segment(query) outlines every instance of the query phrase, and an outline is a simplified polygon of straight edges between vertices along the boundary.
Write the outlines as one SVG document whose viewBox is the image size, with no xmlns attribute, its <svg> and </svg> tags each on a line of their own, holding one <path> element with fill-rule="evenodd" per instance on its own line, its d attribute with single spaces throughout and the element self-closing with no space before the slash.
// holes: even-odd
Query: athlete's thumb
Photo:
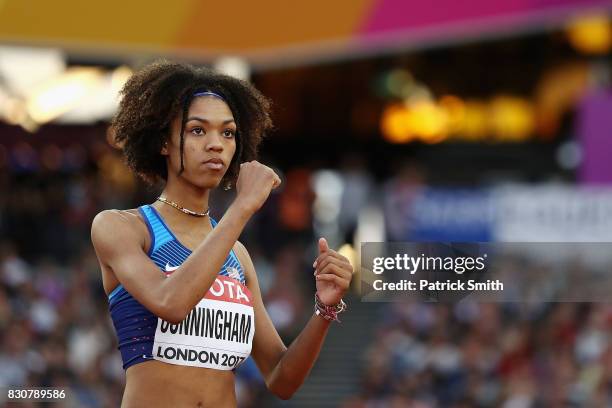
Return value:
<svg viewBox="0 0 612 408">
<path fill-rule="evenodd" d="M 329 248 L 328 244 L 325 238 L 321 237 L 318 242 L 319 252 L 320 253 L 326 252 Z"/>
</svg>

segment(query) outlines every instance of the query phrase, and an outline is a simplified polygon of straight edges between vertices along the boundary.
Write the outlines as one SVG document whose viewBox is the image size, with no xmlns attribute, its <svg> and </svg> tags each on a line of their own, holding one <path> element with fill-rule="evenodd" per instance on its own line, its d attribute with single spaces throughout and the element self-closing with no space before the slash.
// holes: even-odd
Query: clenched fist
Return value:
<svg viewBox="0 0 612 408">
<path fill-rule="evenodd" d="M 261 208 L 268 197 L 272 189 L 277 188 L 281 183 L 279 176 L 269 167 L 255 160 L 240 164 L 240 170 L 236 185 L 237 192 L 236 201 L 244 209 L 252 214 Z"/>
<path fill-rule="evenodd" d="M 315 270 L 317 294 L 322 302 L 326 305 L 337 305 L 349 288 L 353 272 L 353 268 L 348 259 L 334 250 L 330 249 L 325 238 L 320 238 L 318 243 L 319 251 L 319 255 L 313 264 Z"/>
</svg>

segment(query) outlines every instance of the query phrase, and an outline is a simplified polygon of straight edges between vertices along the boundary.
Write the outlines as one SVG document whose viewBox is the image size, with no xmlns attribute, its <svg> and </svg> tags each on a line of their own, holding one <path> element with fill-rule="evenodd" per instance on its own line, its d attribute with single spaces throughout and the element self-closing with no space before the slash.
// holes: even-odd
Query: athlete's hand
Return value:
<svg viewBox="0 0 612 408">
<path fill-rule="evenodd" d="M 317 293 L 320 299 L 324 304 L 332 306 L 337 304 L 345 294 L 349 287 L 352 278 L 353 268 L 348 259 L 337 252 L 329 248 L 328 244 L 325 238 L 320 238 L 318 243 L 319 249 L 319 255 L 313 265 L 315 273 Z"/>
<path fill-rule="evenodd" d="M 236 185 L 237 192 L 236 201 L 240 206 L 251 214 L 260 209 L 268 197 L 272 189 L 277 188 L 281 183 L 279 176 L 270 168 L 256 161 L 246 162 L 241 164 L 239 174 Z"/>
</svg>

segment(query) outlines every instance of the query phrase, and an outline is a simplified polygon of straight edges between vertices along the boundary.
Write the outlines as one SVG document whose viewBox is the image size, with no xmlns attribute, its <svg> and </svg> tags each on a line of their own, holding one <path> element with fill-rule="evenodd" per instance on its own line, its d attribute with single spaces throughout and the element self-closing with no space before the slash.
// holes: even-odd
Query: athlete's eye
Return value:
<svg viewBox="0 0 612 408">
<path fill-rule="evenodd" d="M 226 129 L 225 129 L 223 133 L 223 136 L 229 138 L 234 137 L 236 132 L 232 129 L 228 129 L 230 128 Z"/>
<path fill-rule="evenodd" d="M 199 127 L 196 127 L 192 129 L 191 132 L 196 135 L 201 135 L 205 134 L 205 132 L 203 128 Z"/>
</svg>

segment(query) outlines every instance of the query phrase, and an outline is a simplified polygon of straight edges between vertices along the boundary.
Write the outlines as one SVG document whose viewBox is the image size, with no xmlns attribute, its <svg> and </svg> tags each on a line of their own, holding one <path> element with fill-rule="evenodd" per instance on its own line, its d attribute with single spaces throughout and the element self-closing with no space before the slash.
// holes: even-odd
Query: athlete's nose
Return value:
<svg viewBox="0 0 612 408">
<path fill-rule="evenodd" d="M 222 136 L 213 132 L 206 136 L 208 136 L 206 142 L 206 151 L 220 152 L 223 151 L 223 145 L 221 140 Z"/>
</svg>

